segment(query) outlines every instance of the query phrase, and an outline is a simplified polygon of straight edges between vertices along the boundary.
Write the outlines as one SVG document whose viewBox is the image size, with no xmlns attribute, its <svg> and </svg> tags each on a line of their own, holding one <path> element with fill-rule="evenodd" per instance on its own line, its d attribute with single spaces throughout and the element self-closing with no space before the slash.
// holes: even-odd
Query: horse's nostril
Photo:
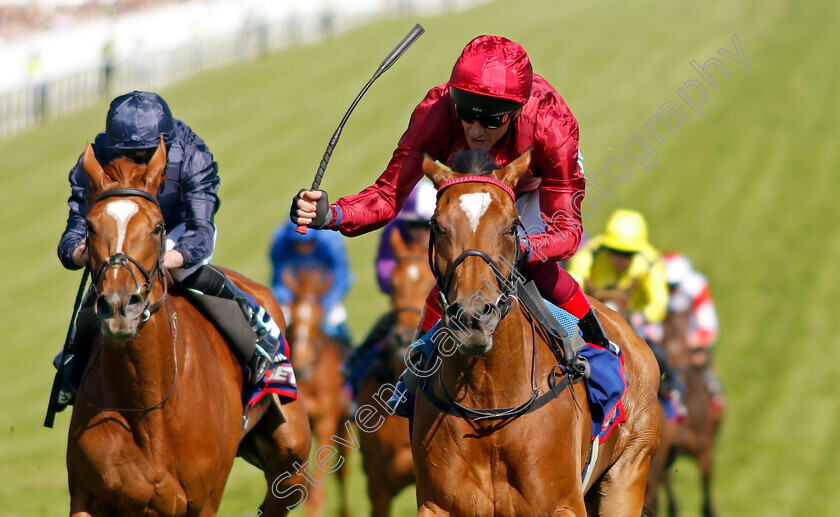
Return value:
<svg viewBox="0 0 840 517">
<path fill-rule="evenodd" d="M 107 319 L 112 317 L 114 313 L 113 307 L 112 306 L 107 298 L 103 296 L 97 298 L 95 306 L 97 316 L 101 319 Z"/>
<path fill-rule="evenodd" d="M 138 294 L 134 294 L 129 297 L 128 304 L 129 307 L 138 305 L 143 303 L 143 298 Z"/>
</svg>

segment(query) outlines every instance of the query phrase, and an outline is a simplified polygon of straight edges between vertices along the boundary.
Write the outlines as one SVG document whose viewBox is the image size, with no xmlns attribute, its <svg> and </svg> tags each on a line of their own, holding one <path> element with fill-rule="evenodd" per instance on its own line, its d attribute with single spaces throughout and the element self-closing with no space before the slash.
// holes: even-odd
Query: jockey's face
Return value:
<svg viewBox="0 0 840 517">
<path fill-rule="evenodd" d="M 299 256 L 308 256 L 312 254 L 315 250 L 316 246 L 316 242 L 312 241 L 308 242 L 294 242 L 294 247 L 296 251 Z"/>
<path fill-rule="evenodd" d="M 610 249 L 609 254 L 610 262 L 613 268 L 618 274 L 622 274 L 628 270 L 632 262 L 634 252 L 628 252 Z"/>
<path fill-rule="evenodd" d="M 499 127 L 490 129 L 484 126 L 477 120 L 470 122 L 460 120 L 465 133 L 466 140 L 471 150 L 482 149 L 489 149 L 504 136 L 515 116 L 509 118 Z"/>
<path fill-rule="evenodd" d="M 133 149 L 117 150 L 116 155 L 120 157 L 125 157 L 136 163 L 145 165 L 149 163 L 157 148 L 151 148 L 149 149 Z"/>
<path fill-rule="evenodd" d="M 411 221 L 406 224 L 411 242 L 422 243 L 428 243 L 430 235 L 430 226 L 428 222 L 423 221 L 419 222 Z"/>
</svg>

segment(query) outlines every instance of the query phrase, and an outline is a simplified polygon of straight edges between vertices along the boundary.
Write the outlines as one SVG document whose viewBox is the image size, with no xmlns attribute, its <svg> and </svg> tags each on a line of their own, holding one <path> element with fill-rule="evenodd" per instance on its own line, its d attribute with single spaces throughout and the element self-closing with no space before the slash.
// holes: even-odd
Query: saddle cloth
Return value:
<svg viewBox="0 0 840 517">
<path fill-rule="evenodd" d="M 285 336 L 281 334 L 282 342 L 271 366 L 266 370 L 266 374 L 261 381 L 254 385 L 247 384 L 243 389 L 243 399 L 246 413 L 264 396 L 271 393 L 277 393 L 282 403 L 298 400 L 298 390 L 295 376 L 290 359 L 290 348 Z"/>
<path fill-rule="evenodd" d="M 585 358 L 589 363 L 589 375 L 584 378 L 592 421 L 591 440 L 597 438 L 600 443 L 604 442 L 617 424 L 625 420 L 625 414 L 621 399 L 626 390 L 626 380 L 623 369 L 624 361 L 623 353 L 617 345 L 611 342 L 609 350 L 586 342 L 579 351 L 579 355 Z M 388 404 L 398 415 L 409 416 L 415 394 L 409 391 L 402 376 Z M 442 322 L 438 321 L 423 337 L 412 344 L 411 348 L 420 353 L 423 368 L 431 356 L 435 345 L 431 338 L 440 328 Z M 577 324 L 578 320 L 573 315 L 543 299 L 547 308 L 563 327 L 568 335 L 580 334 Z"/>
</svg>

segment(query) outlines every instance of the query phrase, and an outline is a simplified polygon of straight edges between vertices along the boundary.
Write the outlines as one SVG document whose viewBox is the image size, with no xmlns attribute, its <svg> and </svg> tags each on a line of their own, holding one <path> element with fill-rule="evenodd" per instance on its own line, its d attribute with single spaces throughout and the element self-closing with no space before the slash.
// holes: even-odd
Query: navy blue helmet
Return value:
<svg viewBox="0 0 840 517">
<path fill-rule="evenodd" d="M 118 96 L 111 102 L 106 121 L 106 144 L 108 148 L 116 150 L 131 150 L 156 148 L 159 143 L 159 137 L 163 135 L 165 144 L 170 145 L 174 139 L 175 122 L 167 103 L 156 93 L 137 91 Z"/>
</svg>

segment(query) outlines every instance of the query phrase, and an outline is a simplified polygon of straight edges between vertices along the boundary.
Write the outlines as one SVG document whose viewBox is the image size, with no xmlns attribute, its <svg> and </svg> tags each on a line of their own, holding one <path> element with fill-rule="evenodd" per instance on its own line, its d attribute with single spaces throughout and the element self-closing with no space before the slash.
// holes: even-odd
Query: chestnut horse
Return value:
<svg viewBox="0 0 840 517">
<path fill-rule="evenodd" d="M 122 157 L 101 168 L 89 143 L 82 161 L 90 182 L 90 209 L 87 219 L 89 251 L 96 311 L 101 321 L 101 332 L 94 341 L 90 360 L 78 393 L 69 428 L 67 460 L 72 517 L 98 515 L 215 516 L 236 454 L 263 470 L 271 490 L 263 502 L 262 515 L 287 515 L 287 507 L 297 504 L 306 482 L 293 465 L 308 458 L 310 440 L 304 405 L 298 401 L 281 406 L 276 396 L 264 397 L 251 413 L 249 428 L 243 430 L 242 369 L 216 327 L 184 298 L 168 291 L 162 261 L 165 242 L 164 222 L 155 196 L 167 161 L 163 139 L 147 167 Z M 279 307 L 266 288 L 230 272 L 236 283 L 251 292 L 281 327 L 285 324 Z"/>
<path fill-rule="evenodd" d="M 711 372 L 711 357 L 708 348 L 692 349 L 689 345 L 689 310 L 679 312 L 669 311 L 665 324 L 665 346 L 669 359 L 685 384 L 685 404 L 688 410 L 688 417 L 675 447 L 668 451 L 668 467 L 672 464 L 681 453 L 692 456 L 698 463 L 701 473 L 703 512 L 703 517 L 714 517 L 716 513 L 712 490 L 714 444 L 724 410 L 713 403 L 713 396 L 708 387 L 707 377 Z M 677 515 L 678 509 L 675 494 L 668 489 L 669 515 L 673 517 Z"/>
<path fill-rule="evenodd" d="M 337 340 L 324 334 L 320 328 L 325 315 L 319 299 L 329 290 L 331 280 L 325 271 L 313 268 L 296 271 L 294 276 L 287 270 L 283 272 L 282 278 L 293 294 L 293 301 L 290 307 L 290 321 L 288 335 L 300 395 L 306 405 L 310 425 L 319 448 L 331 444 L 339 449 L 345 458 L 348 448 L 347 441 L 350 406 L 350 396 L 343 388 L 344 378 L 339 371 L 343 361 L 341 347 Z M 311 468 L 313 481 L 306 504 L 307 516 L 319 516 L 323 513 L 324 497 L 323 483 L 327 472 L 319 471 L 320 460 Z M 344 486 L 346 462 L 342 461 L 337 473 L 341 498 L 341 515 L 349 515 Z"/>
<path fill-rule="evenodd" d="M 405 242 L 399 231 L 394 230 L 391 235 L 391 242 L 396 260 L 396 265 L 391 275 L 392 287 L 390 313 L 394 319 L 387 338 L 384 353 L 375 359 L 369 370 L 370 374 L 361 382 L 356 399 L 359 408 L 369 403 L 373 408 L 382 403 L 383 393 L 379 391 L 384 386 L 395 385 L 405 367 L 404 353 L 414 338 L 426 297 L 435 285 L 435 279 L 428 263 L 428 243 Z M 368 481 L 368 493 L 372 506 L 371 516 L 376 517 L 388 517 L 392 499 L 404 488 L 416 482 L 407 419 L 400 416 L 385 416 L 380 428 L 371 433 L 360 433 L 359 437 L 363 456 L 363 463 Z"/>
<path fill-rule="evenodd" d="M 668 470 L 673 461 L 673 451 L 683 433 L 683 425 L 678 419 L 669 419 L 664 401 L 660 399 L 659 404 L 661 428 L 659 448 L 651 463 L 648 478 L 645 499 L 645 510 L 652 515 L 657 515 L 659 503 L 659 490 L 660 486 L 664 488 L 668 498 L 670 511 L 673 501 L 673 489 Z M 631 297 L 638 284 L 638 278 L 627 289 L 597 289 L 589 281 L 585 282 L 586 292 L 612 309 L 629 323 L 631 310 Z"/>
<path fill-rule="evenodd" d="M 622 347 L 627 388 L 623 399 L 626 417 L 603 442 L 584 482 L 582 475 L 590 452 L 592 422 L 584 382 L 568 382 L 562 371 L 555 377 L 557 358 L 510 287 L 516 273 L 499 265 L 520 263 L 518 232 L 521 227 L 512 190 L 530 165 L 530 150 L 502 169 L 484 175 L 459 173 L 442 168 L 426 155 L 422 169 L 440 191 L 432 223 L 434 265 L 444 309 L 443 330 L 451 339 L 440 347 L 439 362 L 427 385 L 438 400 L 448 400 L 452 411 L 441 411 L 425 392 L 415 395 L 412 445 L 417 472 L 418 515 L 494 515 L 498 516 L 563 515 L 639 516 L 642 512 L 649 464 L 657 449 L 660 429 L 657 405 L 658 369 L 652 352 L 621 317 L 593 298 L 592 305 L 610 338 Z"/>
</svg>

